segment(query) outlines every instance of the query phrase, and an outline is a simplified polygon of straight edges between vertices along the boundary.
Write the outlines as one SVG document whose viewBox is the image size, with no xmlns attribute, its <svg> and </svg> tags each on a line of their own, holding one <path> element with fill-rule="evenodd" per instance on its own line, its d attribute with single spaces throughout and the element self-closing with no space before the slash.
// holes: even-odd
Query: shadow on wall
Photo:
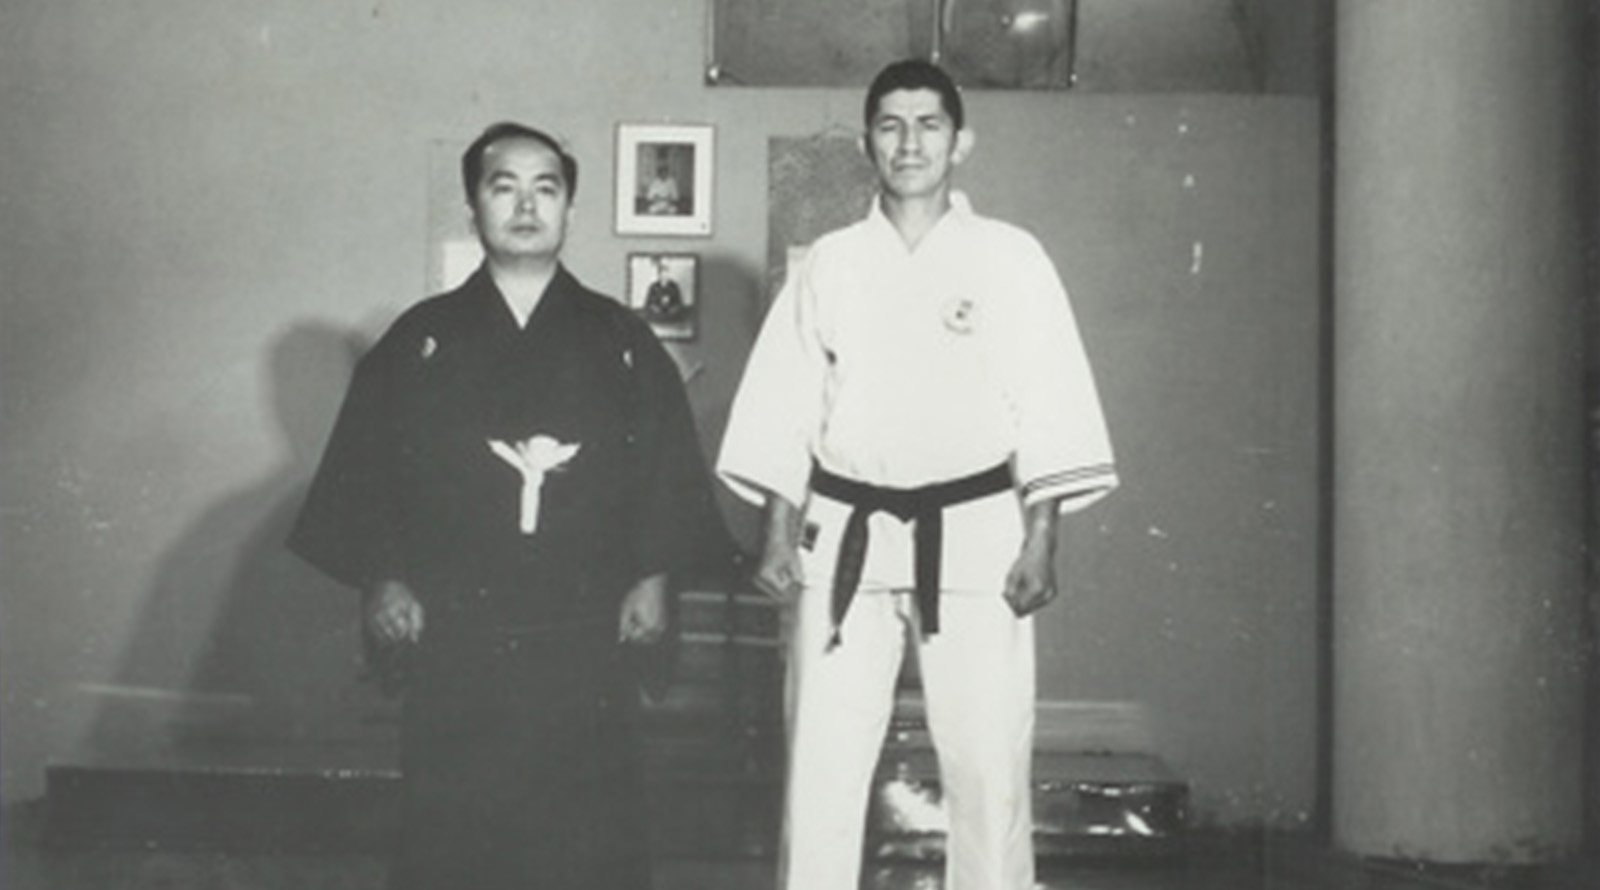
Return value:
<svg viewBox="0 0 1600 890">
<path fill-rule="evenodd" d="M 85 757 L 104 765 L 297 766 L 319 767 L 384 765 L 390 757 L 393 709 L 363 678 L 358 603 L 354 593 L 326 579 L 285 549 L 283 542 L 303 498 L 357 358 L 368 345 L 357 336 L 314 322 L 292 326 L 275 341 L 268 358 L 273 412 L 285 442 L 287 458 L 253 486 L 227 496 L 202 513 L 161 560 L 112 681 L 83 688 L 96 702 Z"/>
<path fill-rule="evenodd" d="M 708 253 L 701 256 L 701 328 L 696 341 L 667 344 L 685 376 L 685 385 L 708 466 L 713 467 L 729 417 L 731 404 L 752 347 L 768 309 L 768 294 L 764 291 L 763 276 L 753 265 L 726 254 Z M 716 498 L 727 526 L 741 548 L 750 551 L 756 547 L 760 517 L 721 483 L 714 483 Z"/>
</svg>

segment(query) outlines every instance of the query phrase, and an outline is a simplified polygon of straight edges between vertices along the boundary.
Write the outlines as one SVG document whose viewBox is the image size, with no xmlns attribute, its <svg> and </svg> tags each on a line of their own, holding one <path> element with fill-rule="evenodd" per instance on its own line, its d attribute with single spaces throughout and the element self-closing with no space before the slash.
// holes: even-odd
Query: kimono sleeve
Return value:
<svg viewBox="0 0 1600 890">
<path fill-rule="evenodd" d="M 635 339 L 634 349 L 639 390 L 638 452 L 641 457 L 638 498 L 639 510 L 635 522 L 633 549 L 640 578 L 662 573 L 716 575 L 730 568 L 737 553 L 714 499 L 711 477 L 702 452 L 690 406 L 675 363 L 652 334 L 646 329 Z"/>
<path fill-rule="evenodd" d="M 395 448 L 395 422 L 390 391 L 393 376 L 380 344 L 358 363 L 307 496 L 287 539 L 287 548 L 330 577 L 351 587 L 362 587 L 379 580 L 401 577 Z"/>
</svg>

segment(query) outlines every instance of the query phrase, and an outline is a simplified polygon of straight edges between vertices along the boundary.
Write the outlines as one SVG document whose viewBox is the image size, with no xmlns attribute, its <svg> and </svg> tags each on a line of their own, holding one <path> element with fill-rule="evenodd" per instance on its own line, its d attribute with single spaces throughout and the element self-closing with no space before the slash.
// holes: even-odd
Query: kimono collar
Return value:
<svg viewBox="0 0 1600 890">
<path fill-rule="evenodd" d="M 512 304 L 495 282 L 486 264 L 481 264 L 463 285 L 462 290 L 471 293 L 482 302 L 486 313 L 495 318 L 504 319 L 523 329 L 531 326 L 536 319 L 544 315 L 549 304 L 564 302 L 565 297 L 578 289 L 577 281 L 561 263 L 533 308 L 525 324 L 520 324 Z"/>
</svg>

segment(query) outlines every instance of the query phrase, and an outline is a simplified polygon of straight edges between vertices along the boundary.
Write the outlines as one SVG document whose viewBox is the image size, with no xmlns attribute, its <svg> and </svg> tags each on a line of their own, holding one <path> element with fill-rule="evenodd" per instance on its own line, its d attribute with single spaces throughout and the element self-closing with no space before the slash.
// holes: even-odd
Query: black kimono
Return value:
<svg viewBox="0 0 1600 890">
<path fill-rule="evenodd" d="M 361 361 L 289 543 L 295 552 L 337 580 L 359 587 L 388 578 L 406 582 L 424 605 L 425 630 L 415 652 L 402 713 L 403 827 L 389 882 L 396 888 L 629 888 L 649 886 L 649 867 L 636 721 L 637 680 L 627 672 L 617 634 L 621 598 L 637 580 L 654 574 L 695 568 L 722 555 L 721 525 L 677 368 L 646 326 L 616 302 L 583 288 L 564 268 L 556 274 L 525 328 L 519 328 L 486 269 L 480 269 L 462 287 L 407 310 Z M 537 436 L 564 447 L 565 460 L 542 476 L 535 531 L 524 531 L 523 476 L 503 454 Z"/>
</svg>

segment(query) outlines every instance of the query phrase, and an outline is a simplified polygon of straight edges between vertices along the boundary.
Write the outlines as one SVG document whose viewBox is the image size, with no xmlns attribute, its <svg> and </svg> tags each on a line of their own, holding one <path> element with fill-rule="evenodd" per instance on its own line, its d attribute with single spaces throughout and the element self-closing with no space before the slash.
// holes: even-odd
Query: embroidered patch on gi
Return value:
<svg viewBox="0 0 1600 890">
<path fill-rule="evenodd" d="M 434 337 L 426 336 L 421 344 L 420 353 L 421 357 L 425 360 L 430 358 L 436 352 L 438 344 Z"/>
<path fill-rule="evenodd" d="M 943 320 L 946 327 L 953 332 L 961 334 L 970 334 L 974 330 L 977 320 L 977 306 L 976 301 L 969 297 L 956 297 L 951 299 L 944 305 Z"/>
</svg>

